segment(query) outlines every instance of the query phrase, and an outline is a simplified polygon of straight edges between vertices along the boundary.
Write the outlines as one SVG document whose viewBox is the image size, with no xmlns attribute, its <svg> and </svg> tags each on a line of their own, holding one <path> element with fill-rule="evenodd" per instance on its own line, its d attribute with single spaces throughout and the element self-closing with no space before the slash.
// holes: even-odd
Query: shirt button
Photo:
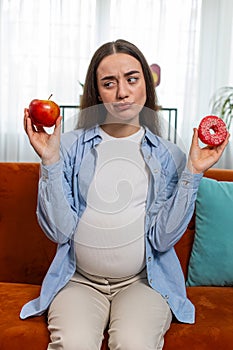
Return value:
<svg viewBox="0 0 233 350">
<path fill-rule="evenodd" d="M 169 298 L 169 297 L 170 296 L 166 295 L 164 296 L 167 301 Z"/>
<path fill-rule="evenodd" d="M 151 260 L 151 257 L 148 257 L 148 262 L 152 261 Z"/>
<path fill-rule="evenodd" d="M 185 180 L 183 180 L 183 185 L 186 186 L 189 184 L 189 181 Z"/>
<path fill-rule="evenodd" d="M 153 280 L 151 278 L 149 281 L 151 285 L 153 281 Z"/>
<path fill-rule="evenodd" d="M 154 169 L 154 173 L 158 173 L 158 169 Z"/>
</svg>

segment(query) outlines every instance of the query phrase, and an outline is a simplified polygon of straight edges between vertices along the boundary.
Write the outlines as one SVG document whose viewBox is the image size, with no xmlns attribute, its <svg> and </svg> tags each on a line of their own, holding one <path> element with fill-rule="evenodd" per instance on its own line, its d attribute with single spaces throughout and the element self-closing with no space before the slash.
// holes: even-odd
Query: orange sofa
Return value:
<svg viewBox="0 0 233 350">
<path fill-rule="evenodd" d="M 37 187 L 39 172 L 39 163 L 0 163 L 0 235 L 1 239 L 0 264 L 0 350 L 15 350 L 20 348 L 26 350 L 46 350 L 49 338 L 46 322 L 46 315 L 20 320 L 19 315 L 20 310 L 24 303 L 33 298 L 38 296 L 42 280 L 55 253 L 56 248 L 55 244 L 48 240 L 38 225 L 35 213 L 36 209 Z M 228 350 L 233 349 L 233 287 L 208 287 L 202 286 L 200 287 L 187 287 L 188 296 L 196 307 L 196 323 L 192 325 L 184 324 L 174 321 L 165 338 L 164 350 L 180 349 L 185 350 Z M 183 270 L 186 277 L 191 250 L 195 232 L 195 217 L 193 217 L 185 234 L 176 246 L 176 250 L 182 265 Z M 233 181 L 233 170 L 211 169 L 204 175 L 220 180 Z M 107 331 L 105 336 L 101 350 L 107 350 Z"/>
</svg>

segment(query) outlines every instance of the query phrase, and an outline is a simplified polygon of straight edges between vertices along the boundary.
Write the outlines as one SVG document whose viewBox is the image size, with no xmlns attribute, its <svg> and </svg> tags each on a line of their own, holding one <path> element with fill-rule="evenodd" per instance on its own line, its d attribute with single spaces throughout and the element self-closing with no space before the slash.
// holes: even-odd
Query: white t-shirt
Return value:
<svg viewBox="0 0 233 350">
<path fill-rule="evenodd" d="M 103 140 L 96 149 L 98 154 L 95 174 L 88 191 L 87 200 L 87 206 L 80 220 L 75 237 L 75 248 L 76 252 L 77 266 L 89 274 L 105 277 L 114 278 L 128 277 L 138 273 L 145 267 L 145 239 L 144 228 L 145 206 L 148 188 L 148 170 L 141 153 L 140 146 L 144 132 L 143 128 L 128 137 L 120 138 L 115 138 L 106 133 L 100 128 Z"/>
</svg>

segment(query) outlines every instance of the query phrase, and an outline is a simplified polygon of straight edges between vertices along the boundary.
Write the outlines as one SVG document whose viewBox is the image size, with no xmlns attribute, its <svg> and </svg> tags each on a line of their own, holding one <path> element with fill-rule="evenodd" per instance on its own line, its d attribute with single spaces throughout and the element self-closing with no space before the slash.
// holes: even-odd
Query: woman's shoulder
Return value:
<svg viewBox="0 0 233 350">
<path fill-rule="evenodd" d="M 174 168 L 175 169 L 179 170 L 180 173 L 180 169 L 183 169 L 186 163 L 186 153 L 176 144 L 160 136 L 153 134 L 154 135 L 149 139 L 154 141 L 155 149 L 154 147 L 155 152 L 154 154 L 156 158 L 159 158 L 162 166 L 165 168 L 170 167 L 170 170 Z"/>
<path fill-rule="evenodd" d="M 71 145 L 76 142 L 81 138 L 85 131 L 83 130 L 85 129 L 75 129 L 77 130 L 68 131 L 70 132 L 65 132 L 61 134 L 61 142 L 63 146 L 70 145 Z"/>
<path fill-rule="evenodd" d="M 81 146 L 82 148 L 83 141 L 82 143 L 84 132 L 85 134 L 84 130 L 80 129 L 76 129 L 78 130 L 73 130 L 68 132 L 62 133 L 61 138 L 61 143 L 60 145 L 61 153 L 64 159 L 75 159 L 77 152 L 77 151 Z"/>
<path fill-rule="evenodd" d="M 158 148 L 169 151 L 171 153 L 175 153 L 180 154 L 180 155 L 185 153 L 178 145 L 171 141 L 166 139 L 162 136 L 159 136 L 147 129 L 146 132 L 146 133 L 149 137 L 150 141 Z"/>
<path fill-rule="evenodd" d="M 67 146 L 66 145 L 70 146 L 75 143 L 85 142 L 90 140 L 98 136 L 99 136 L 99 128 L 96 124 L 95 126 L 86 129 L 84 128 L 80 128 L 67 132 L 63 133 L 61 136 L 61 142 L 63 146 Z"/>
<path fill-rule="evenodd" d="M 86 143 L 93 144 L 92 140 L 98 136 L 99 135 L 98 131 L 98 127 L 92 127 L 94 128 L 87 129 L 81 128 L 66 132 L 61 135 L 61 154 L 62 152 L 64 158 L 68 157 L 69 158 L 76 158 L 77 154 L 81 155 Z"/>
<path fill-rule="evenodd" d="M 159 141 L 162 146 L 163 144 L 163 147 L 167 148 L 169 151 L 173 153 L 173 152 L 181 154 L 185 153 L 184 152 L 178 145 L 173 142 L 162 137 L 158 136 Z"/>
</svg>

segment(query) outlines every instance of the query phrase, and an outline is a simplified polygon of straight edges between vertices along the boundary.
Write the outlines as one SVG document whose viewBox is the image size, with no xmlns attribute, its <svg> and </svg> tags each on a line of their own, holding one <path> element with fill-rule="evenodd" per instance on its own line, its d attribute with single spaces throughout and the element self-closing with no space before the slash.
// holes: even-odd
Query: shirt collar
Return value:
<svg viewBox="0 0 233 350">
<path fill-rule="evenodd" d="M 84 130 L 84 142 L 87 142 L 97 137 L 101 137 L 100 134 L 99 125 L 96 125 L 88 129 Z"/>
<path fill-rule="evenodd" d="M 84 142 L 87 142 L 91 140 L 91 139 L 98 138 L 98 137 L 101 138 L 100 131 L 100 126 L 98 125 L 96 125 L 92 127 L 91 128 L 84 131 Z M 158 147 L 159 143 L 158 136 L 153 133 L 148 127 L 144 126 L 145 130 L 145 134 L 143 142 L 149 140 L 150 143 L 156 147 Z"/>
<path fill-rule="evenodd" d="M 153 146 L 158 147 L 159 145 L 159 140 L 158 136 L 153 133 L 147 126 L 144 126 L 145 130 L 145 138 L 143 138 L 149 140 L 149 141 Z"/>
</svg>

